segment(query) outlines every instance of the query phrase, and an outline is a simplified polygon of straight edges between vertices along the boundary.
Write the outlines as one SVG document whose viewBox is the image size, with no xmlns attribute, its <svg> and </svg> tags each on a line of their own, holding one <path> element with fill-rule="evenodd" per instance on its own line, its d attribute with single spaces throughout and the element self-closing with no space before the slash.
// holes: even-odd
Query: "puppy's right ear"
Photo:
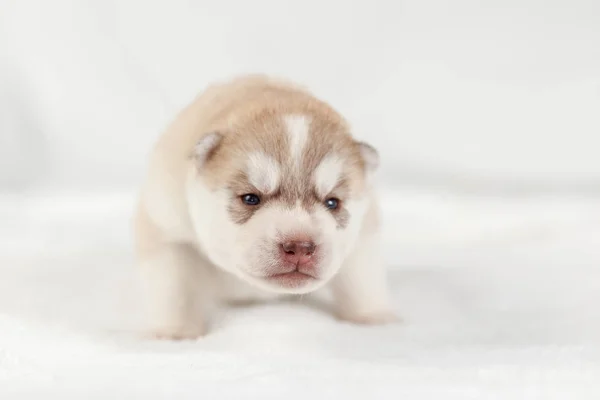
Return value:
<svg viewBox="0 0 600 400">
<path fill-rule="evenodd" d="M 202 168 L 206 163 L 222 141 L 223 135 L 217 132 L 212 132 L 205 135 L 195 144 L 192 156 L 194 160 L 197 167 Z"/>
</svg>

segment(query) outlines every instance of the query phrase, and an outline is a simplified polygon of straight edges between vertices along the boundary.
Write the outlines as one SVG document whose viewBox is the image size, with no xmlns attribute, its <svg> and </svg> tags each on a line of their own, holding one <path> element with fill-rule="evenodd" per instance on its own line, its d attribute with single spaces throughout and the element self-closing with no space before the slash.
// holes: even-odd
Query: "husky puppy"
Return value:
<svg viewBox="0 0 600 400">
<path fill-rule="evenodd" d="M 207 307 L 217 301 L 252 301 L 293 294 L 305 294 L 324 287 L 332 294 L 338 318 L 361 324 L 381 324 L 396 320 L 391 305 L 385 270 L 378 250 L 380 225 L 377 198 L 372 179 L 379 162 L 378 152 L 368 144 L 355 140 L 345 119 L 328 104 L 318 99 L 306 89 L 289 82 L 261 75 L 247 75 L 209 86 L 181 112 L 159 138 L 152 150 L 135 214 L 134 229 L 137 262 L 145 280 L 153 335 L 167 339 L 194 339 L 207 332 Z"/>
</svg>

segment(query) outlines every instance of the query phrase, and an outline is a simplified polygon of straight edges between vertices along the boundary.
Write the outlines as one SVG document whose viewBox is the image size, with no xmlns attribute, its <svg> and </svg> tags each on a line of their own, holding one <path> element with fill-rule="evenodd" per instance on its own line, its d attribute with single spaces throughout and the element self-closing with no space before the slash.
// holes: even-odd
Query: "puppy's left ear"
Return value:
<svg viewBox="0 0 600 400">
<path fill-rule="evenodd" d="M 379 167 L 380 162 L 380 158 L 379 153 L 373 146 L 367 143 L 363 142 L 357 142 L 362 158 L 365 164 L 366 169 L 369 174 L 371 174 L 377 171 Z"/>
<path fill-rule="evenodd" d="M 202 137 L 195 145 L 192 155 L 192 158 L 199 169 L 203 167 L 210 158 L 221 142 L 223 138 L 223 135 L 217 132 L 211 132 Z"/>
</svg>

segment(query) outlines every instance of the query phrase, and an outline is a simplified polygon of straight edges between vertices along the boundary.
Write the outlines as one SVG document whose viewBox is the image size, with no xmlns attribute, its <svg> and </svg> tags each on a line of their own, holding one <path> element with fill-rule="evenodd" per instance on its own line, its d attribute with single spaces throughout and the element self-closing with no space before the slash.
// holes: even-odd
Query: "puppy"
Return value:
<svg viewBox="0 0 600 400">
<path fill-rule="evenodd" d="M 384 266 L 378 250 L 380 221 L 373 179 L 379 160 L 377 151 L 369 145 L 355 140 L 345 119 L 329 105 L 313 96 L 308 90 L 289 82 L 260 75 L 246 75 L 210 86 L 182 111 L 159 138 L 152 150 L 136 209 L 134 225 L 136 256 L 146 284 L 151 330 L 156 337 L 168 339 L 194 339 L 206 333 L 208 307 L 216 302 L 242 302 L 312 292 L 325 287 L 331 290 L 337 315 L 341 319 L 362 324 L 379 324 L 394 321 Z"/>
</svg>

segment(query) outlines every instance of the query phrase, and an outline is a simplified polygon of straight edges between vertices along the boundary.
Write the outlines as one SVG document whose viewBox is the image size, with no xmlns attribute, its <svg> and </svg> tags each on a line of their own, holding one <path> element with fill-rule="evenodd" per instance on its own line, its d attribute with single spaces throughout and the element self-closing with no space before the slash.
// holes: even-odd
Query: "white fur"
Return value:
<svg viewBox="0 0 600 400">
<path fill-rule="evenodd" d="M 242 225 L 235 224 L 231 219 L 227 210 L 229 195 L 223 191 L 212 192 L 191 173 L 188 182 L 188 204 L 198 206 L 190 206 L 190 216 L 200 248 L 214 265 L 237 276 L 255 287 L 275 293 L 304 293 L 309 292 L 326 283 L 329 278 L 335 274 L 341 263 L 341 257 L 335 256 L 343 252 L 344 237 L 336 234 L 335 222 L 324 208 L 312 215 L 300 207 L 290 209 L 273 206 L 260 209 L 249 221 Z M 294 290 L 277 287 L 262 278 L 267 274 L 276 271 L 278 263 L 278 247 L 283 238 L 299 233 L 310 235 L 323 251 L 322 279 L 309 285 Z"/>
<path fill-rule="evenodd" d="M 211 192 L 202 181 L 200 183 L 192 171 L 189 175 L 186 194 L 189 207 L 189 213 L 192 226 L 195 233 L 195 240 L 203 253 L 208 257 L 210 261 L 216 265 L 222 265 L 227 266 L 231 264 L 232 248 L 234 248 L 237 228 L 235 223 L 232 221 L 227 212 L 226 206 L 229 200 L 229 195 L 223 191 Z"/>
<path fill-rule="evenodd" d="M 361 237 L 359 246 L 355 246 L 350 255 L 346 259 L 338 274 L 334 277 L 331 283 L 338 315 L 341 319 L 363 324 L 379 324 L 397 321 L 397 317 L 391 307 L 391 300 L 387 282 L 386 269 L 381 258 L 378 246 L 378 234 L 368 234 Z"/>
<path fill-rule="evenodd" d="M 207 305 L 206 299 L 210 297 L 210 278 L 207 267 L 202 269 L 201 262 L 193 249 L 188 245 L 173 243 L 165 243 L 155 250 L 152 255 L 141 260 L 144 280 L 143 281 L 147 303 L 146 316 L 156 336 L 165 337 L 193 338 L 205 334 L 205 322 L 201 316 L 203 310 Z"/>
<path fill-rule="evenodd" d="M 334 154 L 330 154 L 323 159 L 316 169 L 314 177 L 316 189 L 319 196 L 324 197 L 335 187 L 339 180 L 342 172 L 343 164 L 343 160 Z"/>
<path fill-rule="evenodd" d="M 143 186 L 141 192 L 141 202 L 148 213 L 152 222 L 158 226 L 167 240 L 175 242 L 189 242 L 194 239 L 194 233 L 189 220 L 179 211 L 187 207 L 186 199 L 173 194 L 182 190 L 183 184 L 172 179 L 170 171 L 162 166 L 160 162 L 156 161 L 150 168 L 149 175 L 154 179 L 148 179 Z"/>
<path fill-rule="evenodd" d="M 253 153 L 248 157 L 247 169 L 248 177 L 251 184 L 264 193 L 270 193 L 277 189 L 280 181 L 280 168 L 278 163 L 271 157 L 262 153 Z"/>
<path fill-rule="evenodd" d="M 286 126 L 286 132 L 288 136 L 290 145 L 290 153 L 292 162 L 298 167 L 301 166 L 302 156 L 308 140 L 310 120 L 307 116 L 301 115 L 288 115 L 283 118 Z"/>
</svg>

